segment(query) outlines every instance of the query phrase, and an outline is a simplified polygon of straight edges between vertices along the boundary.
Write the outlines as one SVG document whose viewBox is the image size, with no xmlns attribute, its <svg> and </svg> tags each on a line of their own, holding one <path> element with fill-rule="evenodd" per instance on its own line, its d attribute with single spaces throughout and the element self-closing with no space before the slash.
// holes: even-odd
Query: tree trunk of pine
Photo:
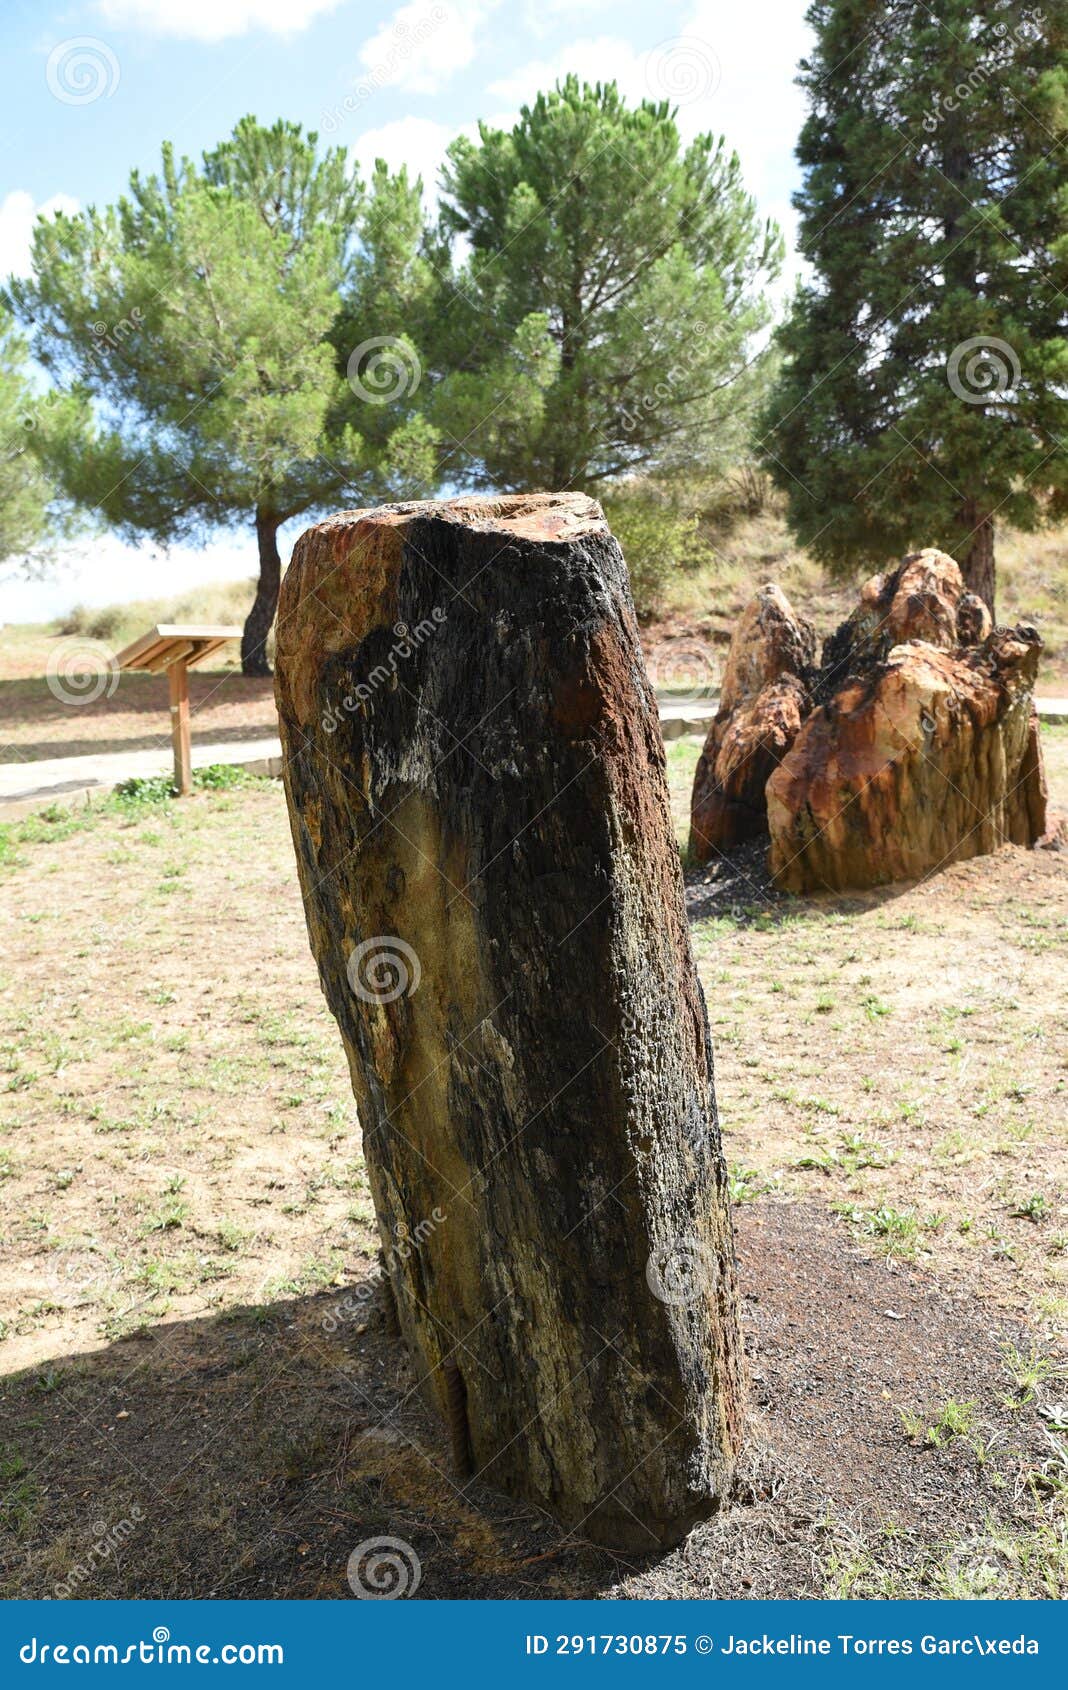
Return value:
<svg viewBox="0 0 1068 1690">
<path fill-rule="evenodd" d="M 970 531 L 970 544 L 960 561 L 961 574 L 968 589 L 984 601 L 995 619 L 995 527 L 993 517 L 971 513 L 965 517 Z"/>
<path fill-rule="evenodd" d="M 281 567 L 277 543 L 278 519 L 270 513 L 256 510 L 256 522 L 259 562 L 259 573 L 255 598 L 244 625 L 241 646 L 242 673 L 247 676 L 268 676 L 271 672 L 267 657 L 267 642 L 274 622 L 280 589 Z"/>
<path fill-rule="evenodd" d="M 336 517 L 301 536 L 283 588 L 276 675 L 290 816 L 313 954 L 348 1054 L 386 1266 L 421 1390 L 445 1417 L 478 1478 L 549 1511 L 570 1530 L 613 1546 L 646 1551 L 674 1542 L 727 1496 L 739 1439 L 740 1385 L 732 1240 L 704 1001 L 692 962 L 655 699 L 645 674 L 623 558 L 595 503 L 577 494 L 395 506 Z"/>
</svg>

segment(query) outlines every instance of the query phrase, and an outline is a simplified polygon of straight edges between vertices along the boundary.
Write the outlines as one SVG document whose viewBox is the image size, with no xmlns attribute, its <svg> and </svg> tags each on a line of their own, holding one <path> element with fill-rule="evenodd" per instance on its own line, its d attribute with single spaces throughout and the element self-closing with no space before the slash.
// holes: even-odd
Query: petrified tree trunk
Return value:
<svg viewBox="0 0 1068 1690">
<path fill-rule="evenodd" d="M 732 635 L 717 714 L 709 730 L 696 771 L 691 803 L 690 854 L 700 864 L 718 853 L 767 831 L 765 789 L 767 780 L 793 742 L 812 705 L 809 689 L 815 666 L 816 636 L 813 625 L 794 613 L 782 589 L 768 583 L 748 603 Z"/>
<path fill-rule="evenodd" d="M 337 516 L 302 536 L 282 588 L 276 669 L 290 815 L 313 952 L 348 1054 L 381 1236 L 402 1326 L 422 1387 L 443 1414 L 466 1402 L 471 1463 L 480 1478 L 544 1507 L 572 1530 L 616 1546 L 643 1549 L 673 1542 L 724 1498 L 739 1437 L 739 1360 L 731 1238 L 703 999 L 691 959 L 655 700 L 645 676 L 622 556 L 595 503 L 577 495 L 539 496 L 393 506 Z"/>
<path fill-rule="evenodd" d="M 1046 790 L 1032 693 L 1041 646 L 1034 629 L 994 630 L 982 646 L 959 654 L 919 641 L 898 645 L 867 673 L 849 680 L 810 717 L 767 785 L 771 873 L 780 889 L 796 892 L 858 888 L 920 877 L 952 862 L 991 852 L 1007 842 L 1032 846 L 1045 830 Z"/>
<path fill-rule="evenodd" d="M 825 640 L 815 686 L 817 697 L 828 700 L 847 679 L 872 673 L 895 646 L 917 640 L 950 651 L 961 641 L 960 619 L 962 604 L 972 605 L 973 595 L 965 594 L 961 571 L 952 556 L 933 548 L 907 555 L 894 570 L 869 577 L 861 587 L 858 604 L 848 618 Z M 972 629 L 977 621 L 973 607 L 967 626 Z M 985 631 L 989 631 L 989 617 L 985 618 Z"/>
</svg>

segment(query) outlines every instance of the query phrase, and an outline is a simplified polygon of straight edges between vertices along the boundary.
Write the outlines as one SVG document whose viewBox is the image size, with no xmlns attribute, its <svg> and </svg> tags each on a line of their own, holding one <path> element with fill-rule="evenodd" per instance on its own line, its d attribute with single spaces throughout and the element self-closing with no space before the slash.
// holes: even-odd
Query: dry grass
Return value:
<svg viewBox="0 0 1068 1690">
<path fill-rule="evenodd" d="M 898 1260 L 923 1261 L 982 1290 L 998 1307 L 1024 1310 L 1049 1341 L 1063 1345 L 1068 1322 L 1068 1037 L 1062 1016 L 1064 967 L 1068 948 L 1068 876 L 1064 855 L 1007 848 L 993 857 L 961 863 L 917 885 L 861 894 L 761 903 L 694 924 L 694 943 L 707 994 L 737 1194 L 820 1198 L 870 1247 Z M 1044 733 L 1055 798 L 1068 801 L 1068 728 Z M 684 741 L 672 750 L 675 789 L 684 797 L 699 747 Z"/>
<path fill-rule="evenodd" d="M 348 1075 L 308 951 L 281 788 L 252 781 L 174 804 L 151 793 L 82 813 L 34 820 L 5 831 L 0 1037 L 5 1089 L 0 1145 L 0 1358 L 6 1379 L 0 1500 L 14 1548 L 7 1570 L 11 1593 L 47 1595 L 84 1553 L 95 1523 L 149 1510 L 152 1536 L 94 1571 L 88 1594 L 339 1594 L 349 1542 L 376 1529 L 449 1541 L 460 1594 L 569 1594 L 586 1561 L 565 1561 L 512 1509 L 458 1499 L 410 1402 L 402 1368 L 363 1325 L 332 1334 L 324 1317 L 368 1268 L 376 1242 Z M 693 938 L 708 998 L 733 1195 L 745 1220 L 795 1201 L 819 1215 L 845 1261 L 877 1258 L 905 1293 L 910 1274 L 990 1327 L 1006 1315 L 1025 1324 L 1038 1363 L 1062 1353 L 1068 1292 L 1064 980 L 1068 880 L 1063 857 L 1009 849 L 905 891 L 785 904 L 697 923 Z M 764 1509 L 773 1592 L 910 1593 L 897 1547 L 832 1507 L 804 1571 L 775 1557 L 789 1532 L 773 1485 Z M 1068 1558 L 1042 1510 L 1008 1533 L 1013 1594 L 1049 1594 Z M 683 1553 L 653 1574 L 616 1569 L 616 1594 L 701 1594 L 693 1558 Z M 1036 1402 L 1055 1387 L 1047 1370 L 1030 1397 L 1007 1369 L 1002 1417 L 1041 1438 Z M 697 745 L 673 745 L 668 759 L 680 833 Z M 985 1481 L 953 1491 L 976 1535 L 997 1499 Z M 938 1424 L 939 1402 L 891 1399 L 881 1436 L 903 1448 L 898 1407 Z M 960 1461 L 960 1438 L 939 1449 L 921 1443 L 916 1461 Z M 395 1402 L 399 1430 L 383 1431 L 368 1403 Z M 1068 734 L 1049 737 L 1062 780 Z M 753 1563 L 734 1543 L 739 1579 Z"/>
<path fill-rule="evenodd" d="M 49 687 L 46 677 L 50 659 L 71 661 L 87 675 L 107 676 L 110 661 L 127 644 L 156 623 L 190 621 L 241 626 L 252 600 L 253 581 L 209 585 L 176 597 L 145 600 L 99 610 L 78 609 L 51 625 L 10 625 L 0 631 L 0 763 L 154 748 L 169 743 L 167 677 L 128 671 L 101 681 L 98 697 L 87 702 L 75 689 L 73 703 Z M 214 656 L 210 668 L 194 670 L 189 677 L 194 736 L 204 745 L 268 736 L 278 732 L 271 681 L 241 676 L 237 642 Z"/>
<path fill-rule="evenodd" d="M 93 702 L 69 702 L 39 677 L 0 679 L 0 708 L 4 714 L 0 732 L 0 763 L 170 747 L 168 682 L 165 675 L 122 671 L 111 696 L 105 692 Z M 195 668 L 189 674 L 193 740 L 202 746 L 278 735 L 272 679 L 243 677 L 234 658 L 224 667 Z"/>
<path fill-rule="evenodd" d="M 4 681 L 38 679 L 45 674 L 48 660 L 59 639 L 67 640 L 90 651 L 94 644 L 114 653 L 159 622 L 194 622 L 242 625 L 253 600 L 255 580 L 211 583 L 193 587 L 184 593 L 95 608 L 76 606 L 66 615 L 46 624 L 11 624 L 0 628 L 0 676 Z M 219 660 L 219 668 L 235 667 L 238 661 L 235 650 Z"/>
<path fill-rule="evenodd" d="M 147 628 L 158 623 L 195 621 L 199 622 L 242 625 L 251 606 L 255 590 L 255 578 L 242 581 L 210 583 L 192 588 L 182 594 L 132 601 L 125 604 L 96 608 L 77 606 L 53 624 L 50 631 L 64 637 L 82 636 L 120 646 L 131 641 Z"/>
<path fill-rule="evenodd" d="M 164 1318 L 342 1281 L 366 1235 L 366 1191 L 350 1090 L 333 1028 L 325 1016 L 307 949 L 279 785 L 258 782 L 196 795 L 183 806 L 150 797 L 15 827 L 5 891 L 2 1059 L 6 1074 L 5 1160 L 6 1342 L 16 1366 L 65 1348 L 85 1347 Z"/>
<path fill-rule="evenodd" d="M 707 567 L 675 574 L 670 581 L 661 613 L 649 622 L 645 631 L 648 646 L 696 634 L 725 646 L 739 614 L 758 585 L 769 580 L 779 583 L 796 608 L 814 623 L 821 638 L 833 630 L 854 606 L 858 581 L 833 581 L 794 543 L 780 514 L 772 507 L 757 516 L 741 518 L 711 536 Z M 998 617 L 1003 622 L 1028 621 L 1036 625 L 1046 645 L 1039 680 L 1039 692 L 1052 695 L 1068 693 L 1068 528 L 1037 535 L 1023 535 L 1007 530 L 998 539 Z"/>
</svg>

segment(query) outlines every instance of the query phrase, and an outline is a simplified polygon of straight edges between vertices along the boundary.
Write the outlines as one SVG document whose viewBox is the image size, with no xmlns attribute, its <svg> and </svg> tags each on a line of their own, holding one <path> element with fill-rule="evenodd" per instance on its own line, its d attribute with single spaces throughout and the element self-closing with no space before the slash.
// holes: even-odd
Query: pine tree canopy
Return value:
<svg viewBox="0 0 1068 1690">
<path fill-rule="evenodd" d="M 669 471 L 726 454 L 737 441 L 757 358 L 753 339 L 769 317 L 762 289 L 778 272 L 783 242 L 775 226 L 761 222 L 742 184 L 738 158 L 707 134 L 684 149 L 667 103 L 627 106 L 614 84 L 589 86 L 570 75 L 551 93 L 539 95 L 509 133 L 481 125 L 478 143 L 462 137 L 451 146 L 443 176 L 442 251 L 458 236 L 467 248 L 443 324 L 438 355 L 449 372 L 440 395 L 455 424 L 463 417 L 470 476 L 479 483 L 513 489 L 582 487 L 630 471 Z M 513 384 L 497 366 L 500 346 L 520 349 L 514 365 L 525 395 L 516 422 L 484 405 L 495 389 L 510 404 Z"/>
<path fill-rule="evenodd" d="M 379 165 L 368 188 L 360 183 L 341 148 L 319 153 L 314 135 L 282 121 L 267 130 L 248 117 L 198 167 L 164 146 L 160 175 L 131 175 L 128 194 L 114 205 L 37 223 L 31 279 L 10 285 L 10 303 L 32 331 L 34 352 L 60 386 L 92 400 L 98 423 L 90 440 L 69 451 L 61 438 L 46 465 L 67 493 L 128 535 L 146 534 L 163 543 L 199 533 L 208 525 L 256 524 L 261 582 L 242 649 L 246 672 L 262 672 L 278 587 L 277 527 L 289 517 L 341 503 L 424 493 L 435 474 L 435 437 L 416 407 L 418 359 L 406 341 L 386 349 L 393 362 L 410 362 L 412 375 L 384 406 L 366 372 L 390 326 L 428 283 L 417 250 L 421 230 L 420 185 Z"/>
<path fill-rule="evenodd" d="M 76 398 L 38 391 L 31 375 L 28 345 L 5 310 L 0 309 L 0 565 L 12 559 L 19 570 L 35 572 L 48 565 L 51 545 L 69 530 L 75 514 L 62 503 L 42 467 L 42 458 L 61 450 L 72 454 L 84 440 L 88 418 L 85 406 Z"/>
</svg>

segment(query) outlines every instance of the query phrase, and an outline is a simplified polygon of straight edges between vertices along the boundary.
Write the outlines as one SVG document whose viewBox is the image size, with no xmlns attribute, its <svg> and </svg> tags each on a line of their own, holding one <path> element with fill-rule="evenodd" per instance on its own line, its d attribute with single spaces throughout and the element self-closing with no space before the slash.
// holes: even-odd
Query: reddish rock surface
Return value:
<svg viewBox="0 0 1068 1690">
<path fill-rule="evenodd" d="M 1045 830 L 1046 792 L 1032 696 L 1041 642 L 1032 628 L 993 629 L 986 605 L 966 590 L 957 562 L 939 550 L 926 548 L 863 583 L 856 609 L 825 642 L 818 670 L 813 662 L 815 636 L 776 587 L 766 585 L 746 609 L 732 639 L 720 707 L 699 761 L 691 806 L 691 853 L 699 863 L 767 830 L 772 835 L 768 866 L 779 888 L 793 892 L 856 888 L 922 876 L 943 864 L 995 850 L 1004 843 L 1035 844 Z"/>
<path fill-rule="evenodd" d="M 896 646 L 919 639 L 940 649 L 951 650 L 959 644 L 958 611 L 963 599 L 971 600 L 975 595 L 966 594 L 960 568 L 950 556 L 933 548 L 906 556 L 893 572 L 872 575 L 861 588 L 857 608 L 824 643 L 817 689 L 821 700 L 832 695 L 847 679 L 872 670 Z"/>
<path fill-rule="evenodd" d="M 966 647 L 978 646 L 984 642 L 992 631 L 993 623 L 990 611 L 984 600 L 970 592 L 965 592 L 959 600 L 957 608 L 957 636 L 959 644 Z"/>
<path fill-rule="evenodd" d="M 701 864 L 713 856 L 767 830 L 765 787 L 770 774 L 788 750 L 812 706 L 809 684 L 815 661 L 816 634 L 811 624 L 795 614 L 781 588 L 768 584 L 753 598 L 740 618 L 730 644 L 718 712 L 709 731 L 696 772 L 691 808 L 690 853 Z"/>
<path fill-rule="evenodd" d="M 767 786 L 771 874 L 781 890 L 796 892 L 858 888 L 920 877 L 954 861 L 990 852 L 1009 842 L 1031 846 L 1045 829 L 1046 791 L 1032 694 L 1041 645 L 1033 628 L 996 629 L 979 648 L 949 651 L 919 640 L 895 646 L 864 673 L 846 681 L 808 720 Z M 944 623 L 939 615 L 926 625 L 944 637 Z"/>
</svg>

